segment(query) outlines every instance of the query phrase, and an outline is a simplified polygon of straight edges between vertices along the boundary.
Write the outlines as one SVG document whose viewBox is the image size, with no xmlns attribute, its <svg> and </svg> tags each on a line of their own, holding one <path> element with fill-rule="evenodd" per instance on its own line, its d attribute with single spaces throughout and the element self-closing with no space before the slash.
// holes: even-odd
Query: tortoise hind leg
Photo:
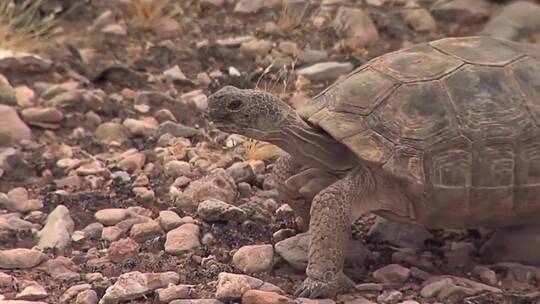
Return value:
<svg viewBox="0 0 540 304">
<path fill-rule="evenodd" d="M 528 224 L 502 228 L 497 229 L 490 237 L 488 241 L 481 247 L 480 254 L 486 259 L 493 263 L 500 262 L 516 262 L 524 264 L 531 264 L 536 265 L 540 264 L 540 220 L 539 222 Z"/>
</svg>

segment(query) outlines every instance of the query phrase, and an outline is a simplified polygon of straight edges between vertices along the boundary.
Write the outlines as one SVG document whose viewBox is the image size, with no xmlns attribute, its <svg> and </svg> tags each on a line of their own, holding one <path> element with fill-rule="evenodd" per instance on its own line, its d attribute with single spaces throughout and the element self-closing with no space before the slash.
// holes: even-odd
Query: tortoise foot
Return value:
<svg viewBox="0 0 540 304">
<path fill-rule="evenodd" d="M 317 280 L 307 277 L 295 291 L 294 295 L 299 298 L 308 298 L 312 299 L 319 298 L 333 298 L 337 295 L 338 288 L 337 284 L 332 284 Z"/>
</svg>

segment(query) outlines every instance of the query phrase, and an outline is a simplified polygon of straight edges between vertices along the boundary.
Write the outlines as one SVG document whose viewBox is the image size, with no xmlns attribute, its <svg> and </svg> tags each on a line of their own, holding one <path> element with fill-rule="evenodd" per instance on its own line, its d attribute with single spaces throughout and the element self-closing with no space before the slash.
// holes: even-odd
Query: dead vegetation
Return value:
<svg viewBox="0 0 540 304">
<path fill-rule="evenodd" d="M 129 1 L 124 1 L 120 2 L 120 8 L 123 16 L 128 26 L 132 27 L 134 29 L 142 31 L 149 31 L 159 29 L 165 27 L 177 16 L 183 13 L 182 9 L 173 0 L 133 0 Z"/>
<path fill-rule="evenodd" d="M 39 13 L 39 7 L 45 0 L 26 0 L 18 1 L 15 5 L 14 1 L 5 1 L 0 1 L 0 49 L 6 49 L 16 51 L 23 51 L 30 52 L 39 50 L 45 48 L 53 43 L 58 33 L 58 20 L 52 15 L 42 17 Z"/>
</svg>

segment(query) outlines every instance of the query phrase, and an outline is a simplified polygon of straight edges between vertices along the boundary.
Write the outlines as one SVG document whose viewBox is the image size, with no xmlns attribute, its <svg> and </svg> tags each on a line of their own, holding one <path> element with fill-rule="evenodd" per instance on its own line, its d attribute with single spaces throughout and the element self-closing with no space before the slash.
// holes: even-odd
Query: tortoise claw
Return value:
<svg viewBox="0 0 540 304">
<path fill-rule="evenodd" d="M 294 293 L 295 297 L 302 298 L 308 298 L 312 299 L 319 298 L 334 298 L 337 293 L 337 286 L 324 282 L 312 279 L 308 277 L 301 284 Z"/>
</svg>

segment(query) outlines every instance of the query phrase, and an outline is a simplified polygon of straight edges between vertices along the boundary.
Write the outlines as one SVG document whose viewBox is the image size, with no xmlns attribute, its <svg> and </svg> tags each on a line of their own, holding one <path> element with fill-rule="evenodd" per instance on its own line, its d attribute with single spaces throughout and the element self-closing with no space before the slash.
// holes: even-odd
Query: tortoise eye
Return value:
<svg viewBox="0 0 540 304">
<path fill-rule="evenodd" d="M 232 100 L 232 101 L 228 103 L 227 108 L 234 111 L 239 110 L 242 104 L 242 101 L 237 99 L 236 100 Z"/>
</svg>

